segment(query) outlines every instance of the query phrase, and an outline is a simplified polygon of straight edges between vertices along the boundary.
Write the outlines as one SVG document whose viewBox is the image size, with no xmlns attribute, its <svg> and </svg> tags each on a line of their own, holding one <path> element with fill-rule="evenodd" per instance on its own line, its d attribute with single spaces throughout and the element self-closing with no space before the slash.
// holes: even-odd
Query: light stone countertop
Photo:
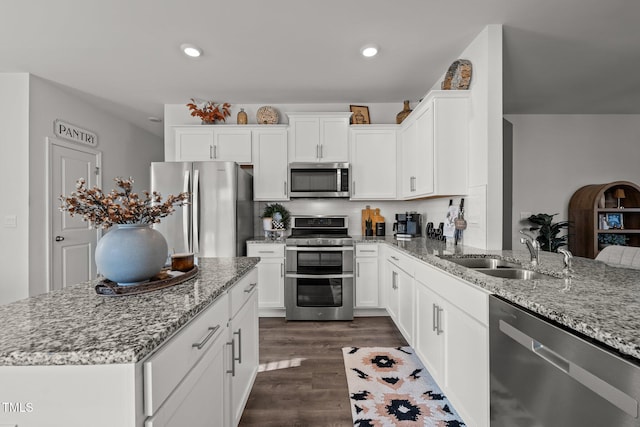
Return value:
<svg viewBox="0 0 640 427">
<path fill-rule="evenodd" d="M 384 243 L 435 267 L 467 281 L 503 298 L 609 347 L 636 363 L 640 363 L 640 270 L 612 267 L 601 262 L 575 256 L 570 280 L 562 279 L 563 262 L 560 254 L 540 252 L 540 263 L 536 268 L 530 266 L 530 255 L 524 246 L 515 250 L 486 250 L 421 238 L 409 240 L 397 240 L 389 236 L 383 238 L 354 236 L 355 244 Z M 446 260 L 451 256 L 465 257 L 476 256 L 499 258 L 519 263 L 525 268 L 559 277 L 550 279 L 521 280 L 496 278 Z M 256 238 L 251 242 L 284 243 Z"/>
<path fill-rule="evenodd" d="M 258 258 L 237 257 L 233 258 L 199 258 L 199 275 L 181 284 L 140 295 L 113 297 L 97 295 L 94 289 L 96 281 L 83 283 L 0 306 L 0 365 L 74 365 L 136 363 L 149 354 L 175 332 L 209 305 L 220 295 L 244 276 L 259 262 Z"/>
</svg>

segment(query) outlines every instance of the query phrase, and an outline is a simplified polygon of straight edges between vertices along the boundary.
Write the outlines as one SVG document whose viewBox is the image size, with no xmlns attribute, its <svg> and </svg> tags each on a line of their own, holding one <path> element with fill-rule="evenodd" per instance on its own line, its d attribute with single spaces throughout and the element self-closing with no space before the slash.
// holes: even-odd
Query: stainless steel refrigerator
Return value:
<svg viewBox="0 0 640 427">
<path fill-rule="evenodd" d="M 242 256 L 246 254 L 246 241 L 253 237 L 253 187 L 252 176 L 233 162 L 155 162 L 151 164 L 151 190 L 160 192 L 164 199 L 169 195 L 187 191 L 191 193 L 190 204 L 178 209 L 171 215 L 162 219 L 161 223 L 154 226 L 166 237 L 170 253 L 192 252 L 198 257 L 225 257 Z"/>
</svg>

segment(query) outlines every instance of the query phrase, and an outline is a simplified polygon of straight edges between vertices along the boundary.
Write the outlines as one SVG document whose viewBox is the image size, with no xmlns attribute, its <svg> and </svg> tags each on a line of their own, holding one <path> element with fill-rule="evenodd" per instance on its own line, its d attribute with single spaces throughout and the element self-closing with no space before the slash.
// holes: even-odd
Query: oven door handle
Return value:
<svg viewBox="0 0 640 427">
<path fill-rule="evenodd" d="M 305 252 L 303 251 L 326 252 L 331 252 L 333 251 L 338 252 L 344 252 L 349 251 L 353 252 L 354 249 L 353 246 L 337 247 L 308 246 L 303 247 L 297 246 L 287 246 L 285 249 L 288 251 L 300 251 Z"/>
<path fill-rule="evenodd" d="M 352 278 L 355 276 L 351 273 L 343 274 L 316 274 L 318 275 L 310 274 L 305 274 L 287 273 L 285 277 L 288 278 L 314 279 L 331 279 L 348 278 Z"/>
</svg>

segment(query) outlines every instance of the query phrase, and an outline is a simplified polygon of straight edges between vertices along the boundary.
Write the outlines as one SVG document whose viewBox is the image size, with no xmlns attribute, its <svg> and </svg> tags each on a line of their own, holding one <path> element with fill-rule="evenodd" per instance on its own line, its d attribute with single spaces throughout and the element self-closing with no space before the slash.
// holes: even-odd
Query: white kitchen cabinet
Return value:
<svg viewBox="0 0 640 427">
<path fill-rule="evenodd" d="M 226 125 L 201 125 L 197 126 L 174 126 L 175 161 L 205 161 L 209 160 L 220 161 L 233 161 L 243 164 L 250 164 L 252 160 L 252 150 L 251 129 L 246 127 Z"/>
<path fill-rule="evenodd" d="M 348 134 L 350 113 L 286 113 L 289 118 L 289 162 L 348 162 L 349 153 L 348 144 Z"/>
<path fill-rule="evenodd" d="M 253 130 L 254 200 L 259 201 L 281 201 L 289 199 L 288 192 L 288 162 L 287 131 L 285 127 L 273 128 L 265 126 L 261 128 Z"/>
<path fill-rule="evenodd" d="M 380 304 L 379 299 L 378 244 L 365 243 L 363 244 L 356 244 L 355 249 L 355 262 L 356 266 L 355 287 L 355 308 L 378 308 Z"/>
<path fill-rule="evenodd" d="M 432 91 L 414 110 L 402 124 L 400 135 L 400 191 L 402 199 L 410 199 L 433 196 L 463 195 L 467 193 L 467 187 L 469 115 L 469 94 L 461 91 Z"/>
<path fill-rule="evenodd" d="M 396 159 L 397 147 L 396 143 L 398 126 L 357 125 L 350 128 L 350 162 L 352 179 L 351 194 L 351 200 L 395 200 L 397 195 L 396 167 L 397 163 Z"/>
<path fill-rule="evenodd" d="M 273 314 L 274 312 L 284 316 L 285 247 L 284 243 L 247 243 L 247 256 L 252 257 L 260 257 L 261 259 L 257 267 L 259 276 L 258 281 L 259 285 L 258 302 L 260 316 Z"/>
<path fill-rule="evenodd" d="M 387 269 L 387 274 L 384 285 L 386 289 L 386 308 L 398 328 L 409 344 L 413 346 L 414 320 L 415 303 L 414 298 L 413 260 L 408 256 L 393 249 L 388 252 L 386 261 Z"/>
<path fill-rule="evenodd" d="M 416 291 L 415 307 L 416 315 L 416 324 L 414 348 L 418 356 L 452 403 L 467 425 L 474 426 L 489 426 L 489 345 L 488 322 L 488 293 L 446 273 L 425 264 L 420 264 L 416 269 L 415 281 Z"/>
<path fill-rule="evenodd" d="M 227 372 L 230 377 L 231 397 L 231 426 L 238 425 L 257 374 L 259 361 L 258 338 L 259 329 L 258 318 L 258 274 L 255 269 L 230 290 L 230 309 L 231 317 L 229 321 L 229 333 L 231 352 L 231 369 Z"/>
</svg>

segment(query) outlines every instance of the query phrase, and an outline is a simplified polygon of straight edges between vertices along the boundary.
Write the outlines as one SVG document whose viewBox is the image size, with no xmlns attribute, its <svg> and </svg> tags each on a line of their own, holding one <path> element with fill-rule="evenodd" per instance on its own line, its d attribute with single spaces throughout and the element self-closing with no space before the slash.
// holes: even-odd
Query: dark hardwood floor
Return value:
<svg viewBox="0 0 640 427">
<path fill-rule="evenodd" d="M 341 347 L 392 347 L 408 345 L 389 317 L 359 317 L 350 322 L 287 322 L 281 318 L 260 318 L 260 363 L 266 369 L 258 374 L 240 423 L 241 427 L 257 426 L 264 427 L 300 427 L 349 426 L 353 425 Z"/>
</svg>

